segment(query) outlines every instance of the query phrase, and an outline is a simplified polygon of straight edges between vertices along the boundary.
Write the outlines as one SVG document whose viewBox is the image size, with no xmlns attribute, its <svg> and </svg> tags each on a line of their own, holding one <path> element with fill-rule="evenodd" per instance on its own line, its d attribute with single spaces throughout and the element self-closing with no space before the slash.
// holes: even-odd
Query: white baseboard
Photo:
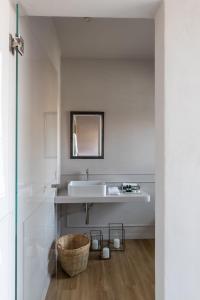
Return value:
<svg viewBox="0 0 200 300">
<path fill-rule="evenodd" d="M 127 228 L 126 229 L 126 239 L 154 239 L 155 237 L 155 227 L 153 226 L 141 226 L 139 227 L 131 226 Z"/>
<path fill-rule="evenodd" d="M 155 227 L 151 225 L 125 225 L 125 238 L 128 239 L 154 239 L 155 237 Z M 70 233 L 89 233 L 91 229 L 92 230 L 102 230 L 104 237 L 104 239 L 108 239 L 108 227 L 106 226 L 93 226 L 89 225 L 91 226 L 71 227 L 63 228 L 61 234 L 62 235 Z"/>
</svg>

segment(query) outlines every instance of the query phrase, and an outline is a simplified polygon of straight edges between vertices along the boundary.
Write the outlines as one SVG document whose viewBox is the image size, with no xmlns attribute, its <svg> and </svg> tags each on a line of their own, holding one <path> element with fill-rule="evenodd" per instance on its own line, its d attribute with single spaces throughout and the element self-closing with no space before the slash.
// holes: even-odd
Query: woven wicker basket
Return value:
<svg viewBox="0 0 200 300">
<path fill-rule="evenodd" d="M 87 236 L 78 234 L 76 235 L 69 234 L 61 237 L 57 240 L 58 259 L 64 271 L 71 277 L 72 277 L 84 271 L 87 267 L 89 252 L 90 245 L 90 241 L 88 237 Z"/>
</svg>

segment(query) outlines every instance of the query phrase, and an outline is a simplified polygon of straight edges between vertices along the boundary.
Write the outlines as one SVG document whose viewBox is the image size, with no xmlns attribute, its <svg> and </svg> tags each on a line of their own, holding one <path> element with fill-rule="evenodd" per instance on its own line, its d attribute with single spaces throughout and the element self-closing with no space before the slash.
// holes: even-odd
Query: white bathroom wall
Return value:
<svg viewBox="0 0 200 300">
<path fill-rule="evenodd" d="M 54 133 L 49 142 L 54 144 L 50 145 L 51 149 L 56 150 L 57 146 L 57 122 L 50 122 L 50 128 L 48 128 L 47 116 L 51 116 L 57 113 L 59 100 L 60 60 L 60 51 L 55 29 L 53 23 L 50 18 L 42 18 L 22 16 L 20 20 L 19 30 L 25 41 L 25 55 L 19 58 L 19 102 L 18 159 L 19 171 L 18 188 L 19 192 L 18 227 L 18 300 L 39 300 L 44 299 L 49 283 L 54 261 L 53 253 L 51 247 L 56 235 L 56 229 L 54 205 L 54 200 L 55 190 L 51 188 L 51 184 L 57 182 L 57 159 L 55 155 L 51 156 L 46 153 L 48 133 L 52 128 Z M 55 140 L 51 140 L 53 136 Z"/>
<path fill-rule="evenodd" d="M 110 60 L 77 60 L 62 60 L 62 174 L 78 172 L 84 172 L 88 166 L 91 173 L 137 173 L 154 173 L 154 65 L 153 61 Z M 72 110 L 105 111 L 105 156 L 104 160 L 73 160 L 69 159 L 69 112 Z"/>
<path fill-rule="evenodd" d="M 200 299 L 200 291 L 199 287 L 200 269 L 199 251 L 200 247 L 200 217 L 199 189 L 200 169 L 200 144 L 199 140 L 200 130 L 200 78 L 199 74 L 200 66 L 200 17 L 200 2 L 196 0 L 185 1 L 177 0 L 165 0 L 165 6 L 160 8 L 156 24 L 157 39 L 158 48 L 156 58 L 157 63 L 156 74 L 156 91 L 156 101 L 157 113 L 161 116 L 157 118 L 158 142 L 158 162 L 157 166 L 158 176 L 156 182 L 158 186 L 157 191 L 156 227 L 157 249 L 157 272 L 156 276 L 157 286 L 157 300 L 186 300 L 190 299 L 195 300 Z"/>
<path fill-rule="evenodd" d="M 153 225 L 154 227 L 154 62 L 149 60 L 143 61 L 108 59 L 87 60 L 81 59 L 62 59 L 62 136 L 61 140 L 62 158 L 62 181 L 65 182 L 72 178 L 77 179 L 84 179 L 85 169 L 89 167 L 90 179 L 98 179 L 113 182 L 136 181 L 140 183 L 145 190 L 151 194 L 152 198 L 152 202 L 148 205 L 144 203 L 135 203 L 126 205 L 94 206 L 91 210 L 90 226 L 94 227 L 99 226 L 103 227 L 107 226 L 108 222 L 124 222 L 127 226 L 127 237 L 152 237 L 154 234 Z M 103 160 L 93 160 L 87 159 L 83 160 L 73 160 L 69 159 L 69 112 L 73 110 L 105 111 L 105 156 Z M 77 206 L 76 208 L 70 208 L 64 214 L 62 221 L 63 227 L 65 232 L 67 223 L 69 231 L 85 229 L 83 209 Z"/>
<path fill-rule="evenodd" d="M 8 0 L 0 0 L 0 10 L 1 14 L 0 21 L 0 96 L 0 299 L 13 300 L 14 298 L 14 285 L 15 281 L 14 272 L 14 257 L 15 253 L 14 249 L 14 221 L 15 187 L 15 58 L 9 53 L 9 33 L 15 33 L 15 10 Z"/>
</svg>

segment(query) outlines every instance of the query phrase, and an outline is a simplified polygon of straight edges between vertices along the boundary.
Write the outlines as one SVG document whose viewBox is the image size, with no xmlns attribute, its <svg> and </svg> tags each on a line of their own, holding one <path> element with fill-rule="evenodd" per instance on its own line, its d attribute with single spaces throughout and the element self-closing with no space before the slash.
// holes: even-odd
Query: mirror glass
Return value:
<svg viewBox="0 0 200 300">
<path fill-rule="evenodd" d="M 95 158 L 100 159 L 104 158 L 104 112 L 71 112 L 71 128 L 70 132 L 71 142 L 71 158 L 75 159 L 90 158 Z"/>
</svg>

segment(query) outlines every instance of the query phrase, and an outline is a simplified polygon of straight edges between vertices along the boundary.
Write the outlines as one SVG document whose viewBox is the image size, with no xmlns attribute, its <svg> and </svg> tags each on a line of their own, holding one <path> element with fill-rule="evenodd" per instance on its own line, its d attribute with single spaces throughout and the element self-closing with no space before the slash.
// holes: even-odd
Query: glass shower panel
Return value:
<svg viewBox="0 0 200 300">
<path fill-rule="evenodd" d="M 56 235 L 56 217 L 54 205 L 54 201 L 55 189 L 50 186 L 57 181 L 56 177 L 57 169 L 57 104 L 59 92 L 58 77 L 58 72 L 49 56 L 49 46 L 43 36 L 43 28 L 49 24 L 44 18 L 26 16 L 24 12 L 22 14 L 22 8 L 17 5 L 16 10 L 17 20 L 16 29 L 16 33 L 23 37 L 25 45 L 25 51 L 23 56 L 16 52 L 16 147 L 16 300 L 38 300 L 45 299 L 51 278 L 55 274 L 56 268 L 56 263 L 54 247 Z"/>
</svg>

